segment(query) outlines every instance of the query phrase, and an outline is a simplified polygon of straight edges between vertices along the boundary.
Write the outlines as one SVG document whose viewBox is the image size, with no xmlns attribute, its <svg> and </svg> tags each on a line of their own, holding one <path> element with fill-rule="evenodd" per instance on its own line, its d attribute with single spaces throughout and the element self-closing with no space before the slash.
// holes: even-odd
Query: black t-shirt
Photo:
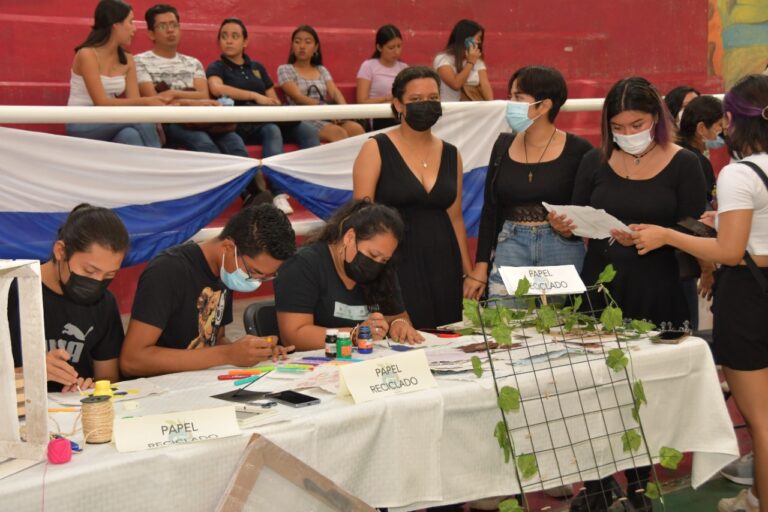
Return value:
<svg viewBox="0 0 768 512">
<path fill-rule="evenodd" d="M 484 200 L 478 237 L 478 246 L 476 258 L 477 262 L 489 262 L 504 220 L 504 210 L 509 207 L 534 205 L 540 206 L 543 201 L 552 204 L 569 204 L 572 196 L 576 174 L 583 156 L 593 148 L 587 140 L 566 132 L 566 141 L 561 154 L 555 160 L 538 163 L 528 163 L 513 161 L 509 156 L 509 148 L 513 139 L 510 135 L 505 135 L 509 142 L 502 150 L 498 167 L 494 168 L 495 162 L 490 163 L 486 180 Z M 529 171 L 534 176 L 529 183 Z M 504 134 L 498 140 L 503 140 Z"/>
<path fill-rule="evenodd" d="M 140 277 L 132 309 L 132 319 L 163 329 L 156 346 L 182 349 L 203 347 L 209 344 L 213 334 L 213 326 L 223 297 L 224 307 L 220 325 L 224 326 L 232 322 L 232 295 L 211 270 L 198 244 L 187 243 L 168 249 L 152 259 Z"/>
<path fill-rule="evenodd" d="M 588 153 L 582 161 L 574 188 L 572 205 L 588 205 L 598 209 L 603 209 L 626 224 L 641 223 L 652 224 L 668 227 L 675 227 L 678 221 L 687 217 L 699 218 L 704 209 L 704 178 L 697 157 L 689 151 L 682 148 L 675 154 L 665 168 L 652 178 L 643 180 L 628 180 L 615 173 L 607 162 L 602 161 L 599 148 Z M 636 252 L 635 248 L 631 247 L 629 252 Z"/>
<path fill-rule="evenodd" d="M 313 315 L 315 325 L 329 328 L 352 327 L 369 317 L 369 309 L 362 290 L 358 284 L 351 291 L 345 287 L 335 268 L 328 245 L 324 243 L 315 243 L 301 249 L 292 257 L 283 264 L 275 283 L 275 294 L 276 310 L 280 312 L 305 313 Z M 381 313 L 386 316 L 397 315 L 404 311 L 399 285 L 395 285 L 396 296 L 393 302 L 396 306 L 392 311 L 382 309 Z"/>
<path fill-rule="evenodd" d="M 244 63 L 241 65 L 236 64 L 223 55 L 220 56 L 220 60 L 214 62 L 209 65 L 206 71 L 206 77 L 216 76 L 221 78 L 225 85 L 258 93 L 263 95 L 268 90 L 275 86 L 266 70 L 262 64 L 256 61 L 252 61 L 248 56 L 243 54 Z M 240 100 L 235 100 L 235 105 L 239 106 L 248 104 L 248 101 Z"/>
<path fill-rule="evenodd" d="M 94 361 L 104 361 L 118 358 L 123 343 L 124 333 L 115 297 L 107 290 L 100 300 L 90 305 L 79 305 L 56 293 L 43 284 L 42 289 L 43 295 L 44 327 L 47 351 L 63 348 L 72 355 L 69 362 L 82 378 L 94 378 Z M 25 312 L 20 311 L 17 282 L 14 282 L 9 292 L 8 315 L 15 367 L 21 366 L 21 346 L 20 315 Z M 59 390 L 61 385 L 55 385 L 53 390 Z"/>
<path fill-rule="evenodd" d="M 684 148 L 689 150 L 696 155 L 702 168 L 706 189 L 707 201 L 711 202 L 713 198 L 713 194 L 716 181 L 713 168 L 709 159 L 700 151 L 692 146 L 691 146 L 683 142 L 679 144 Z"/>
</svg>

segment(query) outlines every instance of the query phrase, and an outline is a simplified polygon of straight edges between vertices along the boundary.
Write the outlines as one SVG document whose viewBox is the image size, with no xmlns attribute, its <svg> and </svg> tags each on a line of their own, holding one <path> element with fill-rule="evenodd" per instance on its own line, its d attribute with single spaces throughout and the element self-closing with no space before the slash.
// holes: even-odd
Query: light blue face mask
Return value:
<svg viewBox="0 0 768 512">
<path fill-rule="evenodd" d="M 531 103 L 512 101 L 508 101 L 506 111 L 506 119 L 511 129 L 516 133 L 521 133 L 530 127 L 539 116 L 533 119 L 528 117 L 529 106 L 541 103 L 541 101 Z"/>
<path fill-rule="evenodd" d="M 220 278 L 223 284 L 230 290 L 241 292 L 252 292 L 257 290 L 263 281 L 251 278 L 244 270 L 240 269 L 237 259 L 237 248 L 235 245 L 235 259 L 236 267 L 235 271 L 231 272 L 226 271 L 224 264 L 224 257 L 222 258 L 222 262 L 220 270 Z"/>
<path fill-rule="evenodd" d="M 723 147 L 727 144 L 720 134 L 714 139 L 705 139 L 705 144 L 706 148 L 711 150 L 714 149 L 718 149 Z"/>
</svg>

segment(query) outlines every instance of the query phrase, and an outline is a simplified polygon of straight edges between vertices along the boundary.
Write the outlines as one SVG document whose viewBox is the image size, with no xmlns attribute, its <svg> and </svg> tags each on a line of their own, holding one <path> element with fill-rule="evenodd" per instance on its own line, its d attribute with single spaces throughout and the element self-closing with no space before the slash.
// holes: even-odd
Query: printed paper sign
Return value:
<svg viewBox="0 0 768 512">
<path fill-rule="evenodd" d="M 542 294 L 551 295 L 576 294 L 584 293 L 586 288 L 574 265 L 563 265 L 559 266 L 537 267 L 500 267 L 499 271 L 509 295 L 514 295 L 522 278 L 527 278 L 530 285 L 527 295 L 534 295 L 538 296 Z"/>
<path fill-rule="evenodd" d="M 121 452 L 130 452 L 205 441 L 238 435 L 241 433 L 237 422 L 234 405 L 216 408 L 193 410 L 138 417 L 115 418 L 113 435 L 117 450 Z"/>
<path fill-rule="evenodd" d="M 400 354 L 353 364 L 341 366 L 339 370 L 340 379 L 339 386 L 339 395 L 351 394 L 355 403 L 361 403 L 388 396 L 407 393 L 437 387 L 436 382 L 430 371 L 427 359 L 424 350 L 414 350 Z"/>
</svg>

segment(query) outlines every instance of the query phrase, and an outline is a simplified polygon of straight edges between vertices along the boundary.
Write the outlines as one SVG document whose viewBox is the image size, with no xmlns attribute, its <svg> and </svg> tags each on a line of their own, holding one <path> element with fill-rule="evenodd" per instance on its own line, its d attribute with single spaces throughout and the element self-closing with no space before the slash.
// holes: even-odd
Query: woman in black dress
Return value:
<svg viewBox="0 0 768 512">
<path fill-rule="evenodd" d="M 602 113 L 602 145 L 585 155 L 577 173 L 572 204 L 604 209 L 627 225 L 638 223 L 675 227 L 678 221 L 687 217 L 698 219 L 703 212 L 706 199 L 703 173 L 695 155 L 674 143 L 674 126 L 671 115 L 654 86 L 644 78 L 633 77 L 621 80 L 612 87 L 606 98 Z M 593 239 L 589 241 L 582 274 L 585 284 L 594 283 L 606 265 L 613 264 L 617 276 L 607 287 L 627 318 L 646 319 L 657 325 L 665 322 L 677 327 L 689 320 L 689 312 L 683 292 L 675 253 L 670 247 L 640 256 L 635 248 L 631 233 L 613 230 L 611 239 Z M 627 472 L 628 486 L 627 495 L 637 510 L 651 510 L 650 500 L 634 491 L 645 489 L 650 473 L 649 466 Z M 586 482 L 586 495 L 595 500 L 582 510 L 605 511 L 611 502 L 609 487 L 603 482 Z M 570 235 L 574 226 L 570 220 L 553 212 L 549 216 L 552 227 L 564 236 Z"/>
<path fill-rule="evenodd" d="M 399 276 L 405 306 L 416 328 L 433 327 L 462 320 L 463 275 L 471 270 L 461 204 L 462 188 L 462 159 L 456 148 L 432 135 L 430 129 L 442 114 L 439 93 L 440 79 L 434 71 L 425 67 L 409 67 L 400 72 L 393 83 L 392 93 L 394 114 L 403 121 L 398 128 L 376 136 L 364 144 L 354 164 L 353 177 L 353 195 L 355 199 L 369 198 L 397 209 L 403 218 L 406 228 L 405 238 L 398 250 Z"/>
</svg>

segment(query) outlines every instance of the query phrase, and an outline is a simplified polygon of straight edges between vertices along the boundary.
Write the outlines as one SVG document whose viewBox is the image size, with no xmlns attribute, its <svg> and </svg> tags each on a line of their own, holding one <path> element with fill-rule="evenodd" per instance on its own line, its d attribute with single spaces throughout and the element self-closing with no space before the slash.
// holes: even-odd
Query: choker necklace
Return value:
<svg viewBox="0 0 768 512">
<path fill-rule="evenodd" d="M 557 131 L 557 128 L 555 128 L 550 137 L 547 143 L 544 147 L 544 149 L 536 164 L 540 164 Z M 523 137 L 525 158 L 526 165 L 530 165 L 528 160 L 527 149 L 527 143 L 526 138 L 527 132 L 525 132 Z M 528 181 L 530 183 L 532 183 L 533 177 L 533 168 L 529 166 Z"/>
<path fill-rule="evenodd" d="M 638 155 L 633 155 L 629 153 L 625 153 L 628 155 L 633 159 L 636 166 L 640 164 L 642 158 L 651 152 L 657 145 L 654 141 L 645 151 Z"/>
</svg>

